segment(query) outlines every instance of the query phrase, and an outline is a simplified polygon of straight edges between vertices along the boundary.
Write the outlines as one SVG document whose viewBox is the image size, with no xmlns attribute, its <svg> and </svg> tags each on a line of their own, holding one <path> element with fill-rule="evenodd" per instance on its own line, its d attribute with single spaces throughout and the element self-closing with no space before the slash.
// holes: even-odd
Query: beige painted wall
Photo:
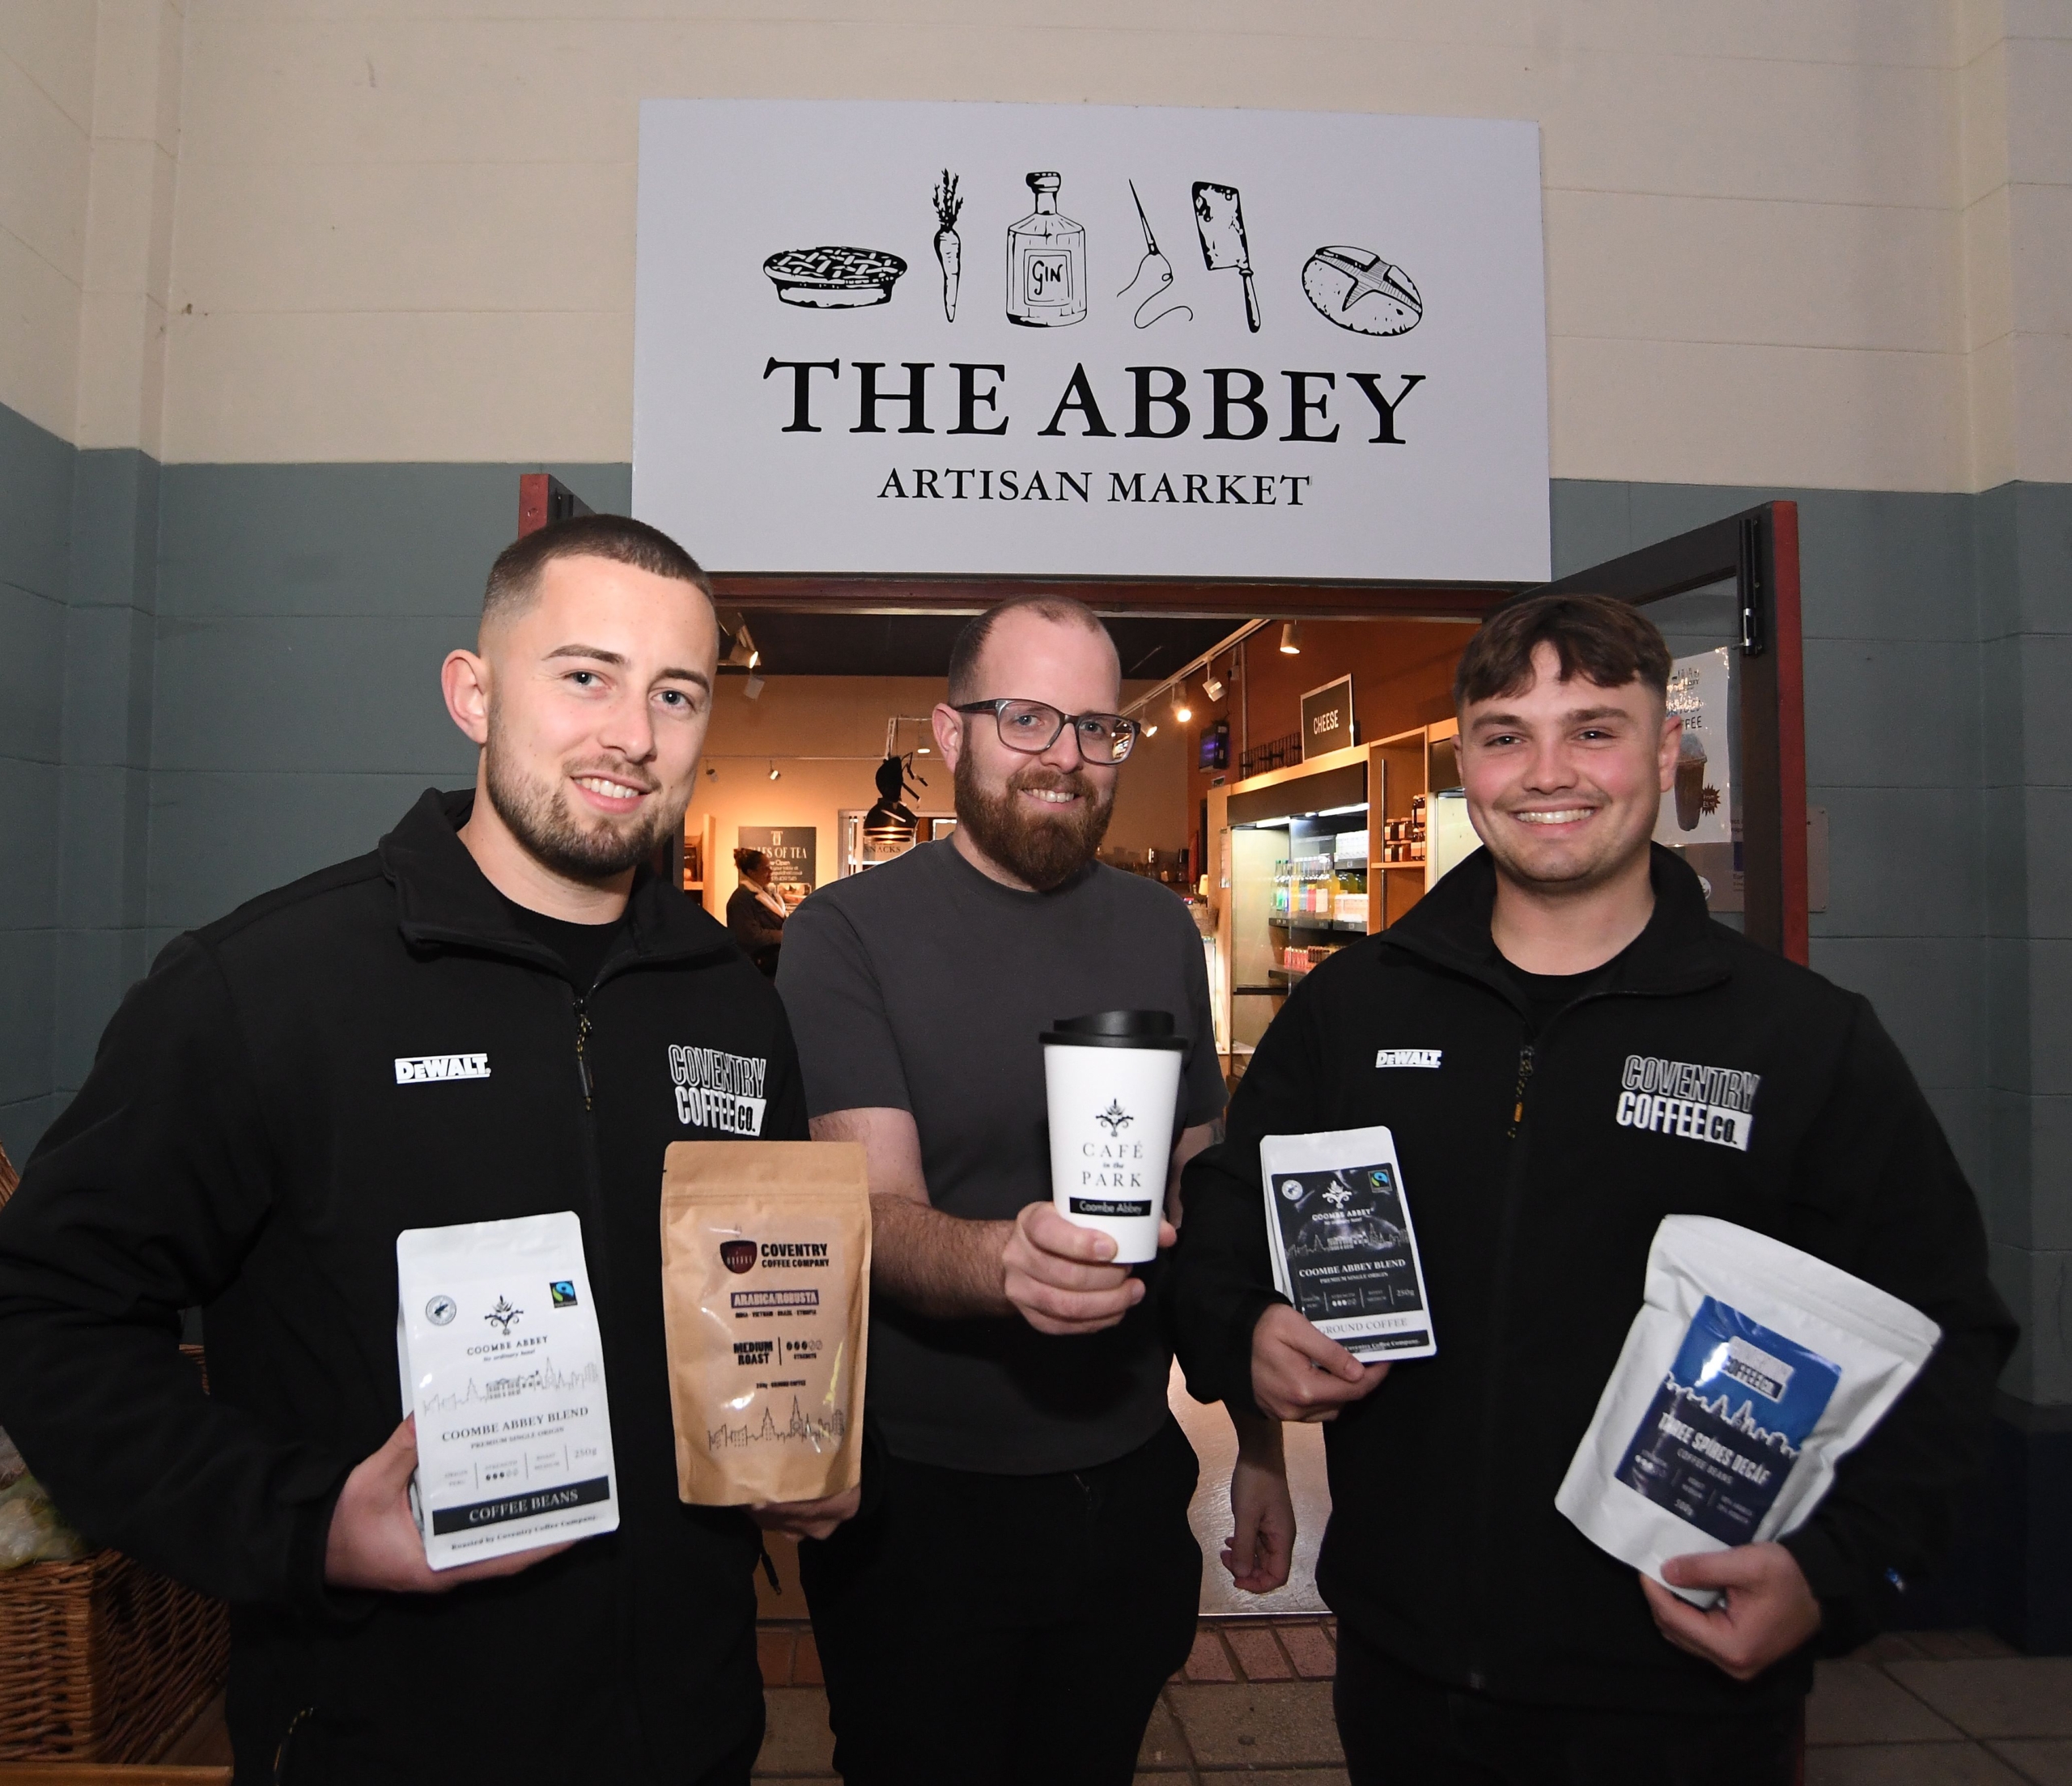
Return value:
<svg viewBox="0 0 2072 1786">
<path fill-rule="evenodd" d="M 877 798 L 873 778 L 884 749 L 886 720 L 893 714 L 925 717 L 944 694 L 943 684 L 930 678 L 770 677 L 757 701 L 745 699 L 742 677 L 721 677 L 704 759 L 706 770 L 687 816 L 693 828 L 709 812 L 715 820 L 720 874 L 715 907 L 720 911 L 738 882 L 730 857 L 740 825 L 814 826 L 821 878 L 832 879 L 836 871 L 840 809 L 868 807 Z M 1190 831 L 1186 732 L 1170 725 L 1140 745 L 1122 771 L 1106 845 L 1172 850 L 1184 846 Z M 954 802 L 948 770 L 933 754 L 916 760 L 928 784 L 915 809 L 950 812 Z M 900 749 L 931 741 L 924 728 L 900 728 Z M 1133 698 L 1153 685 L 1127 684 L 1125 698 Z"/>
<path fill-rule="evenodd" d="M 14 0 L 0 20 L 0 400 L 93 444 L 159 440 L 168 460 L 622 460 L 629 456 L 637 101 L 652 95 L 917 97 L 1327 108 L 1529 117 L 1543 127 L 1554 474 L 1565 477 L 1903 489 L 1977 488 L 2010 477 L 2072 479 L 2072 11 L 2057 0 L 1294 0 L 1269 8 L 1227 0 L 821 0 L 702 4 L 681 0 L 100 0 L 97 57 L 88 0 Z M 113 232 L 98 303 L 86 197 Z M 151 331 L 170 325 L 161 441 Z M 130 149 L 96 159 L 103 129 Z"/>
<path fill-rule="evenodd" d="M 16 0 L 0 9 L 0 398 L 40 426 L 79 445 L 164 450 L 160 433 L 179 134 L 185 0 Z"/>
</svg>

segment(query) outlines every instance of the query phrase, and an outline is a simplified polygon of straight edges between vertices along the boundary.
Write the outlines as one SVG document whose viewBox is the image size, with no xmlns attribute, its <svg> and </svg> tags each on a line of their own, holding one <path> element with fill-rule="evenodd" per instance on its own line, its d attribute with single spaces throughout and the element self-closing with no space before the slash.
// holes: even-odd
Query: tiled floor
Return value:
<svg viewBox="0 0 2072 1786">
<path fill-rule="evenodd" d="M 2023 1658 L 1983 1633 L 1926 1633 L 1884 1637 L 1846 1661 L 1823 1664 L 1809 1711 L 1807 1786 L 2072 1786 L 2072 1658 Z M 1140 1752 L 1140 1786 L 1204 1786 L 1240 1775 L 1263 1786 L 1343 1786 L 1346 1780 L 1330 1709 L 1334 1634 L 1329 1620 L 1204 1621 L 1187 1668 L 1166 1688 Z M 761 1634 L 771 1724 L 757 1778 L 832 1783 L 831 1742 L 809 1631 L 767 1625 Z"/>
</svg>

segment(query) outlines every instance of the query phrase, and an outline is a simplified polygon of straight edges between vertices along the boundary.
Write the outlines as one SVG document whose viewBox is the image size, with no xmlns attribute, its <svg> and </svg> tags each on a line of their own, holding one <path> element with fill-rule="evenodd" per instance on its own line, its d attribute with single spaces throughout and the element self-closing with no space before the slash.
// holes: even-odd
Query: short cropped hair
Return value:
<svg viewBox="0 0 2072 1786">
<path fill-rule="evenodd" d="M 1010 598 L 978 614 L 962 630 L 953 646 L 948 672 L 948 699 L 952 706 L 976 698 L 976 669 L 992 630 L 1004 617 L 1025 611 L 1052 623 L 1073 625 L 1102 635 L 1114 650 L 1112 638 L 1098 617 L 1089 607 L 1072 597 L 1058 595 L 1034 595 Z"/>
<path fill-rule="evenodd" d="M 1658 627 L 1631 604 L 1604 596 L 1555 594 L 1530 598 L 1500 609 L 1488 619 L 1468 644 L 1457 666 L 1452 696 L 1457 713 L 1472 703 L 1522 693 L 1533 683 L 1535 649 L 1543 643 L 1555 648 L 1561 681 L 1580 677 L 1603 688 L 1619 688 L 1637 680 L 1666 702 L 1671 662 L 1670 650 Z"/>
<path fill-rule="evenodd" d="M 717 608 L 710 579 L 694 558 L 669 536 L 651 525 L 627 516 L 594 513 L 554 522 L 515 541 L 499 554 L 489 573 L 482 605 L 482 624 L 515 617 L 531 605 L 545 566 L 556 559 L 575 557 L 597 557 L 694 585 Z"/>
</svg>

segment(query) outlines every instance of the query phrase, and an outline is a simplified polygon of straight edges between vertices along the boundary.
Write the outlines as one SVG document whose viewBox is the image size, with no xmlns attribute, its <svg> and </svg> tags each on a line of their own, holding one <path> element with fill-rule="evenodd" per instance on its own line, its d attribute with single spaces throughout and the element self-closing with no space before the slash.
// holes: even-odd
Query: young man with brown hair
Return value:
<svg viewBox="0 0 2072 1786">
<path fill-rule="evenodd" d="M 1194 1394 L 1283 1419 L 1326 1419 L 1332 1501 L 1318 1583 L 1340 1619 L 1336 1710 L 1355 1785 L 1788 1786 L 1812 1655 L 1860 1642 L 1947 1547 L 1960 1489 L 1981 1458 L 1990 1394 L 2014 1331 L 1989 1282 L 1976 1204 L 1920 1090 L 1866 1002 L 1712 922 L 1696 875 L 1650 838 L 1677 761 L 1680 723 L 1666 712 L 1668 649 L 1636 609 L 1603 597 L 1546 596 L 1500 611 L 1469 645 L 1454 685 L 1467 804 L 1483 845 L 1388 931 L 1338 952 L 1295 991 L 1261 1043 L 1230 1108 L 1229 1140 L 1191 1162 L 1183 1181 L 1188 1218 L 1168 1286 L 1179 1353 Z M 1900 1296 L 1941 1325 L 1941 1348 L 1806 1524 L 1782 1541 L 1671 1559 L 1668 1579 L 1725 1596 L 1703 1612 L 1596 1549 L 1556 1512 L 1554 1495 L 1640 1304 L 1645 1261 L 1657 1224 L 1671 1213 L 1703 1213 L 1779 1237 Z M 1389 1126 L 1416 1224 L 1439 1353 L 1425 1361 L 1361 1365 L 1272 1288 L 1259 1163 L 1263 1136 Z M 1747 1151 L 1618 1119 L 1628 1067 L 1654 1060 L 1734 1068 L 1758 1078 Z"/>
<path fill-rule="evenodd" d="M 472 791 L 425 794 L 374 851 L 271 893 L 168 945 L 112 1020 L 87 1084 L 40 1143 L 0 1221 L 0 1417 L 57 1501 L 91 1535 L 233 1604 L 228 1719 L 240 1780 L 376 1784 L 536 1780 L 745 1786 L 763 1727 L 753 1631 L 758 1534 L 744 1512 L 678 1503 L 664 1339 L 658 1209 L 664 1150 L 675 1139 L 721 1139 L 677 1100 L 672 1063 L 690 1053 L 738 1058 L 765 1095 L 728 1101 L 728 1134 L 802 1139 L 805 1105 L 782 1008 L 722 928 L 643 864 L 682 822 L 710 714 L 717 628 L 703 572 L 673 541 L 632 520 L 592 515 L 539 531 L 504 551 L 489 578 L 477 649 L 450 653 L 442 675 L 449 715 L 481 752 Z M 612 1534 L 433 1572 L 405 1495 L 418 1455 L 413 1420 L 397 1421 L 396 1237 L 401 1230 L 564 1211 L 577 1213 L 606 1361 L 620 1526 Z M 203 1308 L 212 1394 L 178 1355 L 179 1309 Z M 824 1533 L 846 1508 L 761 1509 L 766 1522 Z"/>
</svg>

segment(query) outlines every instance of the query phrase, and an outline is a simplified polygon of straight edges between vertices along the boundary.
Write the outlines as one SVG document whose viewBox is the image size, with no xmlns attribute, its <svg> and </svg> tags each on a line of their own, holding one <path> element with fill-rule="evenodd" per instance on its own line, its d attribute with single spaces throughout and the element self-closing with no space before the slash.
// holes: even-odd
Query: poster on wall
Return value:
<svg viewBox="0 0 2072 1786">
<path fill-rule="evenodd" d="M 737 828 L 738 848 L 760 851 L 769 859 L 774 889 L 789 903 L 794 905 L 811 893 L 817 882 L 817 828 L 807 826 L 743 826 Z"/>
<path fill-rule="evenodd" d="M 721 572 L 1302 578 L 1531 583 L 1549 575 L 1547 369 L 1538 126 L 1525 121 L 1167 108 L 902 103 L 663 100 L 642 104 L 635 317 L 634 509 Z"/>
<path fill-rule="evenodd" d="M 1730 845 L 1734 840 L 1730 715 L 1732 696 L 1732 651 L 1722 647 L 1674 660 L 1667 689 L 1667 711 L 1682 720 L 1681 740 L 1673 787 L 1662 795 L 1654 840 L 1670 846 Z"/>
</svg>

